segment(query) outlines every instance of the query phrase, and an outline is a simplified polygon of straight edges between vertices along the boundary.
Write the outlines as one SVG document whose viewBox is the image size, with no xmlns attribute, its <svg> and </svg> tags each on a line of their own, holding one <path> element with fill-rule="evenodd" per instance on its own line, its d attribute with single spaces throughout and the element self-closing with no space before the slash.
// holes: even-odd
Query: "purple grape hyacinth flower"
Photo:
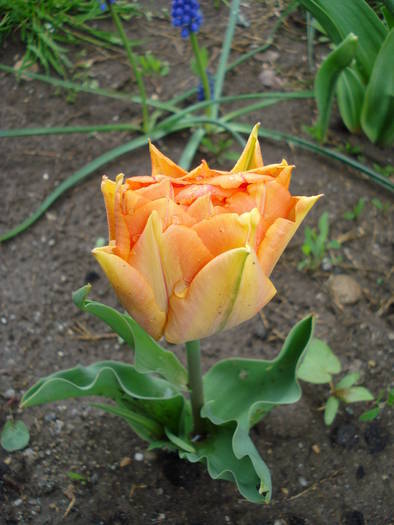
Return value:
<svg viewBox="0 0 394 525">
<path fill-rule="evenodd" d="M 99 1 L 101 11 L 105 12 L 108 6 L 109 8 L 109 4 L 113 4 L 117 1 L 115 0 L 98 0 L 98 3 Z"/>
<path fill-rule="evenodd" d="M 199 30 L 203 20 L 198 0 L 172 0 L 172 25 L 177 28 L 181 28 L 181 34 L 182 38 L 187 38 L 192 33 L 197 33 Z"/>
</svg>

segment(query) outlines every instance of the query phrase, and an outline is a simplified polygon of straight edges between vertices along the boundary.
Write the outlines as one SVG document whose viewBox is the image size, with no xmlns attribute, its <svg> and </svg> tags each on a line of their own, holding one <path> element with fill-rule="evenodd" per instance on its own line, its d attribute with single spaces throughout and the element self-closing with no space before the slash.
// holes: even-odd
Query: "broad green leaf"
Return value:
<svg viewBox="0 0 394 525">
<path fill-rule="evenodd" d="M 332 374 L 338 374 L 341 370 L 341 365 L 339 360 L 328 345 L 323 341 L 314 337 L 310 343 L 306 354 L 297 372 L 297 377 L 301 380 L 316 384 L 329 383 L 332 379 Z"/>
<path fill-rule="evenodd" d="M 160 378 L 138 372 L 133 365 L 110 361 L 104 361 L 85 367 L 79 366 L 75 368 L 58 372 L 40 380 L 26 392 L 22 399 L 21 406 L 28 407 L 70 398 L 93 396 L 101 396 L 114 400 L 122 407 L 152 419 L 163 426 L 167 426 L 174 431 L 178 430 L 180 418 L 183 412 L 184 398 L 170 383 Z M 129 420 L 133 419 L 131 413 Z"/>
<path fill-rule="evenodd" d="M 156 373 L 162 376 L 175 385 L 185 388 L 187 382 L 187 373 L 185 369 L 173 352 L 164 349 L 141 328 L 129 315 L 120 313 L 114 309 L 96 301 L 89 301 L 87 297 L 91 289 L 91 285 L 86 285 L 73 293 L 73 302 L 82 310 L 90 313 L 102 320 L 126 342 L 135 352 L 135 364 L 136 370 L 142 373 Z"/>
<path fill-rule="evenodd" d="M 123 408 L 119 406 L 100 403 L 92 403 L 91 405 L 102 410 L 107 413 L 119 416 L 126 421 L 133 430 L 143 439 L 149 442 L 155 441 L 159 437 L 163 436 L 163 430 L 161 426 L 153 420 L 145 416 L 145 415 L 134 412 L 132 410 Z"/>
<path fill-rule="evenodd" d="M 266 503 L 270 500 L 271 490 L 271 482 L 269 470 L 259 455 L 250 437 L 246 435 L 244 439 L 243 447 L 246 452 L 244 457 L 238 457 L 233 449 L 233 438 L 235 427 L 234 422 L 223 425 L 215 426 L 204 441 L 193 444 L 197 452 L 179 451 L 180 457 L 187 459 L 191 462 L 201 462 L 206 463 L 209 475 L 214 479 L 220 479 L 235 482 L 239 491 L 248 501 L 256 503 Z"/>
<path fill-rule="evenodd" d="M 254 466 L 257 472 L 263 472 L 262 461 L 258 454 L 252 451 L 249 444 L 248 430 L 261 419 L 276 405 L 294 403 L 301 397 L 301 391 L 296 378 L 296 372 L 301 357 L 308 345 L 312 336 L 314 324 L 313 316 L 309 316 L 295 325 L 288 336 L 281 351 L 276 359 L 270 361 L 266 360 L 233 358 L 221 361 L 212 367 L 204 377 L 205 403 L 200 413 L 216 425 L 222 425 L 232 421 L 237 423 L 233 438 L 233 447 L 234 455 L 240 459 L 248 457 Z M 269 484 L 267 476 L 261 478 L 267 488 Z"/>
<path fill-rule="evenodd" d="M 339 399 L 333 396 L 330 396 L 327 401 L 326 404 L 324 414 L 324 421 L 327 426 L 331 425 L 335 418 L 339 407 Z"/>
<path fill-rule="evenodd" d="M 316 75 L 314 84 L 315 94 L 319 115 L 318 120 L 315 126 L 317 137 L 320 141 L 324 140 L 329 124 L 332 103 L 338 78 L 344 69 L 349 66 L 355 55 L 358 43 L 357 37 L 352 32 L 325 58 Z"/>
<path fill-rule="evenodd" d="M 30 438 L 29 430 L 23 421 L 14 421 L 10 420 L 5 423 L 1 435 L 1 445 L 7 452 L 11 452 L 15 451 L 20 450 L 26 447 L 29 442 Z"/>
<path fill-rule="evenodd" d="M 361 386 L 357 386 L 347 389 L 343 389 L 340 394 L 340 396 L 338 392 L 338 397 L 348 403 L 358 402 L 363 401 L 372 401 L 374 398 L 370 391 L 366 388 Z"/>
<path fill-rule="evenodd" d="M 300 0 L 300 3 L 316 18 L 336 46 L 352 32 L 359 38 L 359 44 L 356 54 L 356 59 L 364 78 L 368 79 L 371 73 L 376 57 L 385 38 L 387 33 L 387 29 L 371 7 L 363 0 Z"/>
<path fill-rule="evenodd" d="M 337 84 L 337 101 L 340 114 L 343 121 L 346 126 L 351 133 L 355 133 L 360 130 L 361 126 L 360 121 L 365 91 L 365 86 L 359 74 L 355 68 L 351 67 L 348 67 L 343 70 L 338 79 Z"/>
<path fill-rule="evenodd" d="M 375 61 L 373 69 L 365 94 L 364 103 L 361 116 L 362 129 L 371 141 L 389 145 L 394 141 L 394 70 L 393 66 L 394 46 L 394 27 L 389 33 L 386 38 Z"/>
<path fill-rule="evenodd" d="M 346 375 L 340 380 L 336 386 L 336 389 L 345 389 L 349 388 L 355 384 L 359 380 L 360 376 L 359 372 L 354 372 Z"/>
</svg>

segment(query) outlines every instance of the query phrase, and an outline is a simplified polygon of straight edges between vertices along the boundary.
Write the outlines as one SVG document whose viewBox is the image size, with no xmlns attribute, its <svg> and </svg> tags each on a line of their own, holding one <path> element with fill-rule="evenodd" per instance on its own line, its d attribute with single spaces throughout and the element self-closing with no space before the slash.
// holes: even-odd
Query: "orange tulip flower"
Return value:
<svg viewBox="0 0 394 525">
<path fill-rule="evenodd" d="M 132 317 L 156 340 L 163 336 L 171 343 L 179 343 L 202 338 L 237 325 L 253 317 L 274 295 L 276 291 L 269 277 L 281 254 L 308 212 L 319 197 L 293 197 L 288 190 L 292 168 L 285 160 L 278 164 L 264 166 L 257 137 L 258 127 L 256 125 L 240 158 L 230 173 L 210 169 L 205 161 L 192 171 L 187 172 L 163 155 L 150 143 L 152 175 L 128 178 L 118 175 L 115 183 L 104 176 L 102 186 L 106 206 L 110 240 L 108 246 L 93 249 L 93 253 L 110 281 L 120 301 Z"/>
</svg>

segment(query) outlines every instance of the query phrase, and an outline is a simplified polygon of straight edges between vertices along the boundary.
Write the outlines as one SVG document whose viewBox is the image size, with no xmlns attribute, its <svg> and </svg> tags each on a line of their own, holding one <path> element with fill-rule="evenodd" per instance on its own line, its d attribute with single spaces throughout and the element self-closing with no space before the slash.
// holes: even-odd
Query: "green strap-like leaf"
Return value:
<svg viewBox="0 0 394 525">
<path fill-rule="evenodd" d="M 317 74 L 315 80 L 315 95 L 319 113 L 318 120 L 315 127 L 317 137 L 320 141 L 324 140 L 329 124 L 332 103 L 338 78 L 342 71 L 350 64 L 354 57 L 357 48 L 358 38 L 351 32 L 343 42 L 326 57 Z"/>
<path fill-rule="evenodd" d="M 185 369 L 173 352 L 164 349 L 149 336 L 129 315 L 120 313 L 116 310 L 101 303 L 86 299 L 92 286 L 86 285 L 73 293 L 73 302 L 82 310 L 88 312 L 102 320 L 126 342 L 135 352 L 135 366 L 137 371 L 141 373 L 157 373 L 178 387 L 185 388 L 187 383 L 187 373 Z"/>
<path fill-rule="evenodd" d="M 355 33 L 359 40 L 359 45 L 356 54 L 356 59 L 364 78 L 367 80 L 371 73 L 376 57 L 385 38 L 387 33 L 387 29 L 373 10 L 365 0 L 300 0 L 300 3 L 315 17 L 326 32 L 331 40 L 337 45 L 351 32 Z"/>
<path fill-rule="evenodd" d="M 139 413 L 176 432 L 178 428 L 180 418 L 183 412 L 184 398 L 170 383 L 162 379 L 138 372 L 134 366 L 113 361 L 102 361 L 86 367 L 79 366 L 68 370 L 58 372 L 40 380 L 26 392 L 22 399 L 21 406 L 28 407 L 50 402 L 72 398 L 92 396 L 101 396 L 117 401 L 121 408 L 129 409 L 133 412 Z"/>
<path fill-rule="evenodd" d="M 359 74 L 355 68 L 346 67 L 340 75 L 337 82 L 337 101 L 340 114 L 344 123 L 351 133 L 355 133 L 360 130 L 361 125 L 360 121 L 364 98 L 365 90 L 365 86 Z"/>
<path fill-rule="evenodd" d="M 220 479 L 235 482 L 240 493 L 249 501 L 256 503 L 265 503 L 269 501 L 271 493 L 271 482 L 268 468 L 260 457 L 253 443 L 248 435 L 245 438 L 243 445 L 246 454 L 240 459 L 234 452 L 232 443 L 235 427 L 234 423 L 214 427 L 208 438 L 201 442 L 197 442 L 192 445 L 196 448 L 196 452 L 179 451 L 179 455 L 193 463 L 196 462 L 202 462 L 206 463 L 209 475 L 214 479 Z M 255 463 L 250 459 L 255 457 Z"/>
<path fill-rule="evenodd" d="M 361 118 L 362 129 L 371 141 L 389 145 L 394 142 L 394 70 L 393 66 L 394 48 L 394 27 L 387 36 L 376 59 L 368 86 L 366 90 Z"/>
</svg>

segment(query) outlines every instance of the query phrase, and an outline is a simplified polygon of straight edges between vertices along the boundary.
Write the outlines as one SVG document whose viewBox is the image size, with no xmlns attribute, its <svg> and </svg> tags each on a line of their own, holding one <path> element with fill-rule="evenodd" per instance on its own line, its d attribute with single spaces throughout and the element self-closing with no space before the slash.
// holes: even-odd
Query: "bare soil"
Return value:
<svg viewBox="0 0 394 525">
<path fill-rule="evenodd" d="M 78 311 L 71 303 L 71 292 L 89 281 L 93 283 L 92 297 L 116 306 L 113 292 L 90 253 L 98 237 L 106 237 L 106 221 L 100 189 L 101 169 L 58 201 L 44 217 L 27 232 L 0 246 L 0 427 L 12 412 L 30 425 L 31 439 L 27 449 L 11 454 L 0 449 L 0 523 L 101 525 L 166 523 L 172 525 L 388 525 L 392 523 L 393 483 L 393 423 L 387 410 L 373 423 L 361 423 L 358 419 L 366 404 L 343 407 L 332 427 L 325 427 L 320 409 L 327 395 L 327 387 L 303 385 L 304 395 L 300 403 L 274 411 L 253 430 L 253 439 L 272 472 L 273 501 L 261 507 L 243 501 L 231 483 L 211 480 L 201 465 L 190 465 L 168 454 L 146 452 L 146 446 L 124 423 L 89 406 L 89 401 L 60 403 L 18 413 L 17 404 L 23 392 L 39 378 L 57 370 L 105 359 L 130 360 L 130 350 L 107 332 L 105 326 Z M 364 383 L 374 394 L 390 384 L 394 333 L 392 261 L 392 204 L 391 195 L 339 163 L 278 143 L 263 140 L 262 146 L 265 163 L 280 161 L 283 157 L 297 166 L 291 188 L 294 194 L 325 194 L 305 222 L 311 227 L 325 210 L 330 214 L 331 238 L 342 238 L 342 263 L 312 272 L 298 272 L 303 234 L 299 231 L 274 271 L 273 278 L 278 294 L 261 315 L 236 329 L 202 341 L 205 370 L 220 358 L 234 355 L 272 358 L 279 350 L 286 334 L 294 323 L 312 311 L 317 314 L 316 336 L 327 340 L 342 361 L 344 371 L 358 370 Z M 131 138 L 125 133 L 1 139 L 1 201 L 0 231 L 5 231 L 26 217 L 54 187 L 99 154 Z M 11 76 L 0 72 L 1 128 L 10 128 L 139 121 L 138 107 L 88 94 L 78 94 L 71 104 L 69 93 L 35 81 L 17 81 Z M 305 17 L 299 13 L 291 16 L 279 32 L 269 54 L 262 54 L 227 75 L 225 95 L 273 89 L 287 90 L 311 88 L 313 78 L 307 67 Z M 149 93 L 164 100 L 196 84 L 189 69 L 190 49 L 161 14 L 165 2 L 151 3 L 152 19 L 134 18 L 127 27 L 131 37 L 143 37 L 143 46 L 171 64 L 170 76 L 148 80 Z M 237 26 L 232 53 L 234 57 L 263 42 L 278 16 L 276 1 L 246 3 L 241 10 L 250 27 Z M 260 121 L 267 127 L 302 135 L 302 125 L 311 123 L 316 113 L 313 100 L 279 104 L 251 114 L 244 122 Z M 89 48 L 73 50 L 74 56 L 94 60 L 87 74 L 102 86 L 135 92 L 124 58 Z M 211 68 L 215 69 L 228 12 L 223 4 L 217 9 L 209 2 L 203 2 L 205 21 L 200 37 L 212 55 Z M 329 138 L 332 147 L 348 144 L 359 147 L 367 163 L 393 164 L 393 152 L 370 145 L 363 137 L 347 135 L 335 114 Z M 329 293 L 329 277 L 340 273 L 352 277 L 361 285 L 362 295 L 356 304 L 341 307 Z M 112 179 L 120 170 L 130 175 L 150 173 L 148 153 L 145 147 L 105 167 Z M 185 132 L 166 138 L 157 145 L 177 161 L 189 135 Z M 13 65 L 23 51 L 16 36 L 3 45 L 1 62 Z M 363 196 L 367 199 L 365 209 L 356 222 L 342 219 Z M 202 157 L 221 168 L 229 167 L 228 161 L 214 159 L 205 151 L 199 151 L 196 162 Z M 263 86 L 258 76 L 264 70 L 273 71 L 274 85 Z M 384 214 L 371 204 L 374 197 L 391 204 Z M 69 472 L 81 473 L 85 481 L 71 481 Z M 317 46 L 317 57 L 327 52 L 327 48 Z"/>
</svg>

